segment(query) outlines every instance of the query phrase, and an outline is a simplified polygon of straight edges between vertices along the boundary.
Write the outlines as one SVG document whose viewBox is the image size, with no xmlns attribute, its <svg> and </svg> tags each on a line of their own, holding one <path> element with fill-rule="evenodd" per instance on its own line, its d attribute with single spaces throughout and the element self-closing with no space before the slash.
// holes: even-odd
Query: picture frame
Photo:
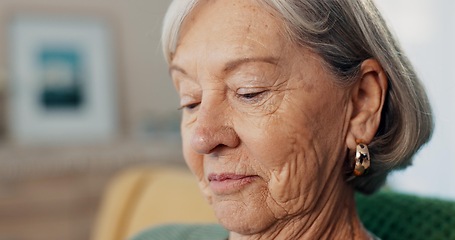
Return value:
<svg viewBox="0 0 455 240">
<path fill-rule="evenodd" d="M 8 23 L 8 57 L 10 73 L 8 105 L 8 114 L 10 134 L 14 141 L 21 143 L 46 144 L 107 142 L 118 134 L 118 114 L 114 48 L 112 32 L 108 21 L 96 16 L 78 15 L 28 14 L 15 14 Z"/>
</svg>

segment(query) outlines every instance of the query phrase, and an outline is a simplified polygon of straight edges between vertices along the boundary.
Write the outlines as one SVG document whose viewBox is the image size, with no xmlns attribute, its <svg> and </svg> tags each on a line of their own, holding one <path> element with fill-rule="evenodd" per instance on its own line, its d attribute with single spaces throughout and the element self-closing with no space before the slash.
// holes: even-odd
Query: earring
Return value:
<svg viewBox="0 0 455 240">
<path fill-rule="evenodd" d="M 369 151 L 367 145 L 362 143 L 358 143 L 356 147 L 355 163 L 354 168 L 353 174 L 356 176 L 362 176 L 367 171 L 370 166 L 370 156 Z"/>
</svg>

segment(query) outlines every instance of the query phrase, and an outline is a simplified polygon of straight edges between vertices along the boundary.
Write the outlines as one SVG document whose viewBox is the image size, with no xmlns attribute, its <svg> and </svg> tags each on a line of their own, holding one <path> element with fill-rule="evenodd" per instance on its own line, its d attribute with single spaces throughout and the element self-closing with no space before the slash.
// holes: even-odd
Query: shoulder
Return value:
<svg viewBox="0 0 455 240">
<path fill-rule="evenodd" d="M 170 224 L 168 225 L 163 225 L 144 230 L 137 235 L 130 239 L 133 240 L 174 240 L 172 239 L 179 240 L 183 239 L 188 240 L 221 240 L 228 239 L 229 232 L 219 225 L 215 224 L 198 225 L 192 224 Z"/>
</svg>

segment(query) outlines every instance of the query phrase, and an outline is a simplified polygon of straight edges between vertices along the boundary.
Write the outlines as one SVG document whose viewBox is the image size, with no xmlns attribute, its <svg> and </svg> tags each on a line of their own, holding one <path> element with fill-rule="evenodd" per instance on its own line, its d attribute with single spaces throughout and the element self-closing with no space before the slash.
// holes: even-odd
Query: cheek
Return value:
<svg viewBox="0 0 455 240">
<path fill-rule="evenodd" d="M 202 192 L 210 204 L 212 204 L 212 197 L 211 193 L 209 189 L 208 183 L 205 178 L 204 172 L 203 159 L 203 155 L 196 153 L 192 148 L 190 144 L 191 136 L 191 128 L 187 126 L 186 127 L 182 126 L 181 128 L 182 138 L 182 142 L 183 154 L 185 161 L 187 165 L 191 171 L 196 177 L 200 188 Z"/>
<path fill-rule="evenodd" d="M 303 211 L 308 211 L 313 205 L 315 201 L 311 201 L 319 195 L 320 188 L 317 184 L 321 182 L 318 178 L 318 173 L 321 168 L 320 159 L 315 148 L 314 143 L 305 138 L 293 138 L 289 141 L 287 146 L 289 153 L 283 156 L 287 159 L 281 161 L 281 165 L 270 172 L 270 178 L 268 185 L 270 194 L 269 203 L 273 203 L 278 207 L 275 215 L 286 215 L 299 213 Z"/>
<path fill-rule="evenodd" d="M 204 179 L 203 164 L 203 156 L 200 154 L 196 153 L 193 149 L 191 145 L 191 131 L 192 133 L 191 127 L 187 126 L 186 127 L 182 126 L 181 129 L 182 137 L 182 141 L 183 155 L 186 163 L 195 176 L 197 177 L 198 181 L 202 181 Z"/>
<path fill-rule="evenodd" d="M 318 173 L 321 168 L 320 157 L 317 153 L 313 132 L 303 128 L 305 122 L 301 121 L 302 125 L 296 126 L 290 122 L 286 121 L 280 121 L 280 123 L 275 122 L 267 125 L 275 127 L 262 132 L 262 140 L 261 144 L 257 144 L 252 153 L 255 158 L 255 165 L 259 166 L 260 171 L 264 173 L 267 182 L 268 194 L 266 201 L 270 209 L 278 219 L 287 215 L 304 211 L 312 206 L 313 201 L 309 201 L 311 197 L 316 197 L 320 192 Z"/>
<path fill-rule="evenodd" d="M 186 115 L 188 114 L 183 113 L 183 114 L 180 127 L 181 131 L 182 141 L 182 147 L 184 159 L 191 171 L 195 174 L 198 179 L 199 179 L 204 175 L 201 175 L 201 167 L 197 165 L 201 164 L 201 161 L 199 161 L 200 156 L 192 149 L 191 143 L 192 131 L 192 127 L 194 124 L 194 120 L 191 118 Z"/>
<path fill-rule="evenodd" d="M 256 127 L 252 125 L 248 126 L 248 135 L 261 137 L 251 137 L 249 147 L 251 155 L 254 156 L 254 162 L 266 177 L 269 195 L 266 201 L 268 206 L 277 218 L 309 211 L 315 206 L 324 187 L 321 183 L 326 182 L 336 164 L 337 158 L 330 153 L 338 151 L 337 143 L 341 126 L 337 128 L 339 124 L 334 122 L 333 117 L 338 111 L 328 107 L 323 103 L 311 108 L 296 104 L 282 110 L 278 110 L 275 115 L 257 122 Z M 333 129 L 324 127 L 333 125 Z M 298 109 L 307 109 L 304 112 Z"/>
</svg>

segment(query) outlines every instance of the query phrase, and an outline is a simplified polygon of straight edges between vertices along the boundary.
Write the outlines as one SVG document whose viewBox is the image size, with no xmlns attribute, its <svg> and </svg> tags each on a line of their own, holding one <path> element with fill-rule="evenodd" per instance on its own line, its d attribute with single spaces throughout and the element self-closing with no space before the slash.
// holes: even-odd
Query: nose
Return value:
<svg viewBox="0 0 455 240">
<path fill-rule="evenodd" d="M 240 144 L 240 140 L 229 119 L 229 113 L 226 112 L 222 106 L 216 106 L 210 107 L 201 105 L 198 114 L 195 127 L 191 137 L 191 146 L 196 153 L 203 154 L 210 154 L 215 152 L 224 148 L 235 148 Z"/>
</svg>

